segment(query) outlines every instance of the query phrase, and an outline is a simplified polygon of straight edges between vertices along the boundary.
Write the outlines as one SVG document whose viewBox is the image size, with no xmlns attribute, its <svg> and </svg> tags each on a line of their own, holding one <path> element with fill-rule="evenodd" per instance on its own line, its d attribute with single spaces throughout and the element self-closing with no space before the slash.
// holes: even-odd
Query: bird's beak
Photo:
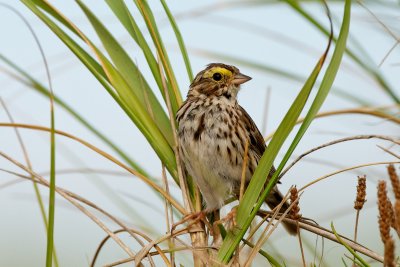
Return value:
<svg viewBox="0 0 400 267">
<path fill-rule="evenodd" d="M 238 85 L 242 84 L 252 79 L 252 78 L 248 76 L 241 73 L 239 73 L 235 75 L 233 80 L 233 84 Z"/>
</svg>

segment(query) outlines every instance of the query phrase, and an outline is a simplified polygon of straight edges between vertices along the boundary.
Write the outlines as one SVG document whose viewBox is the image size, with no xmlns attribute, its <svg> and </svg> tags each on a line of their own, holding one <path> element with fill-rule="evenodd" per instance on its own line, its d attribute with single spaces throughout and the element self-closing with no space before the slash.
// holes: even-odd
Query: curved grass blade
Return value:
<svg viewBox="0 0 400 267">
<path fill-rule="evenodd" d="M 139 0 L 133 0 L 141 13 L 144 20 L 146 24 L 151 37 L 155 46 L 164 70 L 166 75 L 166 77 L 171 86 L 169 89 L 171 105 L 172 109 L 175 115 L 182 102 L 182 99 L 178 84 L 167 53 L 160 34 L 153 14 L 149 6 L 147 1 Z"/>
<path fill-rule="evenodd" d="M 176 22 L 173 15 L 172 14 L 165 1 L 166 0 L 161 0 L 161 2 L 170 22 L 176 36 L 180 49 L 182 55 L 184 60 L 189 79 L 189 83 L 194 79 L 193 74 L 189 58 L 187 52 L 185 44 L 180 31 Z"/>
<path fill-rule="evenodd" d="M 277 182 L 279 174 L 279 168 L 275 173 L 268 183 L 265 189 L 258 200 L 257 199 L 261 192 L 267 178 L 267 175 L 279 150 L 294 126 L 295 122 L 299 116 L 307 100 L 312 88 L 321 69 L 329 48 L 329 44 L 326 51 L 319 61 L 286 115 L 279 126 L 277 131 L 262 157 L 242 200 L 237 211 L 237 219 L 238 231 L 229 233 L 223 243 L 218 254 L 218 260 L 226 264 L 229 261 L 241 239 L 246 232 L 251 222 L 267 196 Z M 330 72 L 324 75 L 328 77 L 324 88 L 324 92 L 319 94 L 319 99 L 314 99 L 313 104 L 314 108 L 308 114 L 313 114 L 323 102 L 326 91 L 330 89 L 329 82 L 334 78 L 342 56 L 346 43 L 350 20 L 350 14 L 351 0 L 346 0 L 345 5 L 345 11 L 340 36 L 341 43 L 344 42 L 344 46 L 336 46 L 335 53 L 337 58 L 330 63 Z M 300 132 L 287 153 L 289 156 L 302 136 L 303 131 L 305 131 L 308 125 L 306 123 L 304 127 Z M 283 160 L 279 167 L 283 168 L 285 161 Z M 312 115 L 310 115 L 308 124 L 312 119 Z"/>
<path fill-rule="evenodd" d="M 1 6 L 10 10 L 20 18 L 29 30 L 38 48 L 44 64 L 51 93 L 49 97 L 50 103 L 51 127 L 50 131 L 51 147 L 50 155 L 51 161 L 51 172 L 52 176 L 50 178 L 53 183 L 53 188 L 49 188 L 50 192 L 49 209 L 49 219 L 47 218 L 42 196 L 39 190 L 38 184 L 33 179 L 33 185 L 35 194 L 46 231 L 47 235 L 46 264 L 51 265 L 53 261 L 56 267 L 59 266 L 53 235 L 54 235 L 54 207 L 52 212 L 51 209 L 51 205 L 54 205 L 55 170 L 54 161 L 55 155 L 54 138 L 55 140 L 54 125 L 54 95 L 52 89 L 51 79 L 46 57 L 38 37 L 30 24 L 20 12 L 13 7 L 3 3 L 0 3 Z M 15 128 L 15 133 L 22 150 L 28 169 L 32 170 L 32 165 L 22 138 L 19 132 L 19 129 Z M 0 98 L 1 105 L 3 106 L 11 123 L 14 123 L 13 118 L 2 99 Z M 52 215 L 51 222 L 50 219 L 51 214 Z"/>
<path fill-rule="evenodd" d="M 69 113 L 78 121 L 81 123 L 89 130 L 102 140 L 108 145 L 130 165 L 134 169 L 143 175 L 155 181 L 155 178 L 152 177 L 145 171 L 124 152 L 119 148 L 110 140 L 94 127 L 71 107 L 62 100 L 55 95 L 54 100 L 56 104 L 63 108 Z M 0 60 L 2 60 L 8 65 L 17 71 L 21 75 L 25 78 L 14 76 L 13 78 L 27 86 L 32 88 L 37 92 L 45 96 L 45 97 L 49 97 L 49 90 L 40 83 L 4 56 L 0 54 Z M 110 198 L 115 204 L 118 207 L 122 210 L 129 216 L 134 216 L 130 218 L 138 218 L 135 217 L 136 211 L 123 199 L 114 194 L 113 196 L 108 187 L 100 180 L 96 180 L 95 185 L 106 195 L 110 196 Z M 46 228 L 47 230 L 47 217 L 45 217 Z M 176 212 L 175 208 L 172 212 Z M 163 197 L 158 195 L 156 196 Z"/>
<path fill-rule="evenodd" d="M 104 142 L 112 149 L 133 168 L 137 171 L 148 177 L 150 177 L 148 173 L 142 168 L 120 148 L 117 146 L 109 139 L 97 129 L 92 125 L 70 106 L 61 99 L 56 95 L 54 95 L 54 101 L 67 112 L 79 122 L 100 139 Z M 45 97 L 49 97 L 49 90 L 43 85 L 7 58 L 4 55 L 0 54 L 0 60 L 1 60 L 19 73 L 23 77 L 13 77 L 20 82 L 33 89 L 37 92 L 45 96 Z"/>
<path fill-rule="evenodd" d="M 57 10 L 47 2 L 36 0 L 20 0 L 26 5 L 37 15 L 43 20 L 47 20 L 45 22 L 50 28 L 49 23 L 53 25 L 51 28 L 59 37 L 78 57 L 85 65 L 96 77 L 108 91 L 111 95 L 111 91 L 106 88 L 110 86 L 105 85 L 105 80 L 108 81 L 108 78 L 106 74 L 99 64 L 85 51 L 63 31 L 43 13 L 37 7 L 41 8 L 69 29 L 81 39 L 84 41 L 88 39 L 67 19 Z M 162 129 L 162 133 L 165 133 L 166 137 L 169 142 L 172 142 L 172 133 L 169 127 L 169 122 L 163 109 L 159 104 L 152 91 L 148 88 L 144 96 L 139 99 L 146 108 L 150 98 L 151 104 L 156 103 L 153 114 L 154 114 L 159 118 L 157 121 Z M 140 75 L 140 81 L 144 81 L 144 77 L 137 71 L 136 76 Z M 111 96 L 121 105 L 120 101 L 118 101 L 114 95 Z M 121 107 L 125 110 L 127 107 Z M 95 68 L 95 72 L 93 72 L 93 68 Z M 36 10 L 32 10 L 33 7 Z M 126 69 L 127 72 L 130 69 Z M 129 77 L 133 77 L 131 74 Z M 172 147 L 173 143 L 170 144 Z"/>
<path fill-rule="evenodd" d="M 331 226 L 332 231 L 339 242 L 355 257 L 359 262 L 360 263 L 365 267 L 369 267 L 370 265 L 356 253 L 355 252 L 354 250 L 347 245 L 337 233 L 334 227 L 333 223 L 332 221 Z"/>
<path fill-rule="evenodd" d="M 126 82 L 119 73 L 102 53 L 76 28 L 80 36 L 98 57 L 104 69 L 100 73 L 97 68 L 99 64 L 90 56 L 58 26 L 48 17 L 36 7 L 34 0 L 21 0 L 31 11 L 44 21 L 47 25 L 78 57 L 95 76 L 103 86 L 121 107 L 129 117 L 136 125 L 146 138 L 175 180 L 177 176 L 175 158 L 172 149 L 159 129 L 141 103 L 134 94 L 129 94 L 129 88 Z M 106 73 L 106 78 L 102 75 Z M 75 27 L 72 23 L 71 27 Z"/>
<path fill-rule="evenodd" d="M 50 172 L 49 191 L 48 212 L 47 235 L 46 262 L 46 267 L 52 267 L 53 262 L 54 246 L 54 239 L 55 217 L 55 200 L 56 178 L 56 155 L 55 132 L 55 123 L 54 100 L 54 93 L 50 73 L 45 55 L 39 40 L 37 36 L 33 30 L 27 22 L 28 28 L 31 32 L 37 45 L 44 64 L 49 85 L 50 119 Z M 58 265 L 57 261 L 55 265 Z"/>
<path fill-rule="evenodd" d="M 279 172 L 281 171 L 308 128 L 313 120 L 320 109 L 330 91 L 340 66 L 344 52 L 345 52 L 346 46 L 350 25 L 350 15 L 346 16 L 346 12 L 343 17 L 343 20 L 341 29 L 331 61 L 327 69 L 315 98 L 310 107 L 303 122 L 300 127 L 293 141 L 285 155 L 279 167 L 278 166 Z M 346 3 L 345 9 L 349 10 L 350 13 L 351 5 Z"/>
<path fill-rule="evenodd" d="M 280 267 L 282 266 L 274 257 L 264 250 L 262 249 L 261 249 L 257 252 L 267 259 L 270 264 L 275 267 Z M 245 239 L 241 240 L 247 245 L 252 248 L 254 247 L 254 244 Z M 225 233 L 226 235 L 226 232 Z"/>
<path fill-rule="evenodd" d="M 400 98 L 396 94 L 394 90 L 390 87 L 385 79 L 379 71 L 374 69 L 357 56 L 350 48 L 346 48 L 346 52 L 349 56 L 352 59 L 361 67 L 375 79 L 386 93 L 395 103 L 400 104 Z M 326 29 L 319 23 L 306 11 L 301 7 L 297 1 L 291 0 L 286 0 L 287 3 L 295 10 L 306 19 L 319 30 L 324 34 L 328 36 L 330 32 Z M 337 38 L 334 38 L 334 41 L 337 42 Z"/>
<path fill-rule="evenodd" d="M 149 67 L 158 86 L 159 90 L 163 97 L 165 102 L 166 102 L 165 92 L 164 92 L 160 70 L 157 62 L 148 44 L 135 20 L 123 0 L 106 0 L 106 2 L 113 12 L 130 35 L 141 49 L 145 57 Z M 170 88 L 170 84 L 167 83 L 167 88 Z"/>
<path fill-rule="evenodd" d="M 171 146 L 174 146 L 172 131 L 168 117 L 143 76 L 137 67 L 132 61 L 127 53 L 95 15 L 79 0 L 76 1 L 85 14 L 94 28 L 97 34 L 122 78 L 125 80 L 128 86 L 128 94 L 135 94 L 145 108 L 147 108 L 147 112 L 152 115 L 156 124 L 160 129 Z"/>
<path fill-rule="evenodd" d="M 50 118 L 51 124 L 50 139 L 51 148 L 50 146 L 50 173 L 49 196 L 48 224 L 47 239 L 47 243 L 46 266 L 48 267 L 52 267 L 52 259 L 54 247 L 54 231 L 55 209 L 55 189 L 56 185 L 55 162 L 55 130 L 54 132 L 55 126 L 54 103 L 52 89 L 50 89 L 50 110 L 51 120 Z"/>
</svg>

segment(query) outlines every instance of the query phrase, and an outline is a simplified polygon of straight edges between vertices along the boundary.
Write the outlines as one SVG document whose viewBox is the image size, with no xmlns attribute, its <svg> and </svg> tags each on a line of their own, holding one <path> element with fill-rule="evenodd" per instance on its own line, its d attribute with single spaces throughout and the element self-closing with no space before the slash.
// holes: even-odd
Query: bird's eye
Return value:
<svg viewBox="0 0 400 267">
<path fill-rule="evenodd" d="M 220 81 L 222 79 L 222 75 L 221 74 L 217 72 L 218 73 L 214 73 L 213 76 L 212 76 L 215 81 Z"/>
</svg>

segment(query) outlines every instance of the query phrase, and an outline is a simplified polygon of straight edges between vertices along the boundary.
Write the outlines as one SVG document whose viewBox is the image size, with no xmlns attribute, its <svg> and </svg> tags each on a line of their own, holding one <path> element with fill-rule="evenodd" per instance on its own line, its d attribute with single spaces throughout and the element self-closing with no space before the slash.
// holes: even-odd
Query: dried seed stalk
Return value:
<svg viewBox="0 0 400 267">
<path fill-rule="evenodd" d="M 291 188 L 290 193 L 290 204 L 294 203 L 292 208 L 289 212 L 289 218 L 293 219 L 294 220 L 298 220 L 301 218 L 301 214 L 298 212 L 300 211 L 299 202 L 297 199 L 299 198 L 298 191 L 296 187 L 297 186 L 295 186 Z"/>
<path fill-rule="evenodd" d="M 400 200 L 400 181 L 395 169 L 394 165 L 392 164 L 391 163 L 388 167 L 388 172 L 391 182 L 393 189 L 393 190 L 396 200 Z"/>
<path fill-rule="evenodd" d="M 394 267 L 396 266 L 395 259 L 395 244 L 393 238 L 390 237 L 385 243 L 384 246 L 384 267 Z"/>
<path fill-rule="evenodd" d="M 365 176 L 360 176 L 358 177 L 357 194 L 356 199 L 354 203 L 354 209 L 358 210 L 357 211 L 361 210 L 363 206 L 366 201 L 366 176 L 364 175 Z"/>
<path fill-rule="evenodd" d="M 393 164 L 388 165 L 388 174 L 390 178 L 393 190 L 395 197 L 396 201 L 395 199 L 394 209 L 392 206 L 392 216 L 391 225 L 396 231 L 399 237 L 400 237 L 400 180 L 396 172 L 395 168 Z"/>
<path fill-rule="evenodd" d="M 363 176 L 358 176 L 358 180 L 357 191 L 356 199 L 354 203 L 354 208 L 356 211 L 356 215 L 354 233 L 354 242 L 358 241 L 357 240 L 358 225 L 359 219 L 360 210 L 362 209 L 364 204 L 366 201 L 366 177 L 365 175 Z"/>
<path fill-rule="evenodd" d="M 386 183 L 386 182 L 381 180 L 378 184 L 378 199 L 379 219 L 378 219 L 380 234 L 381 234 L 381 238 L 384 244 L 391 238 L 390 236 L 391 216 L 391 210 L 390 212 L 391 206 L 390 201 L 387 196 Z"/>
</svg>

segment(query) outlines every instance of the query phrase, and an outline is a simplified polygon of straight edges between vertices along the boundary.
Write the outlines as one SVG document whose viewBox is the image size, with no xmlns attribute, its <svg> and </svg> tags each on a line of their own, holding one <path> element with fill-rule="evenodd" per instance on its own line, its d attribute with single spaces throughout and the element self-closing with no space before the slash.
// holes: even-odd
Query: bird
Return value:
<svg viewBox="0 0 400 267">
<path fill-rule="evenodd" d="M 247 185 L 250 181 L 261 157 L 266 149 L 266 145 L 263 137 L 250 115 L 238 103 L 237 96 L 242 84 L 246 83 L 252 78 L 240 72 L 237 67 L 221 63 L 211 63 L 203 70 L 198 73 L 190 85 L 186 100 L 182 104 L 176 114 L 179 154 L 185 170 L 194 180 L 202 195 L 205 207 L 204 212 L 210 212 L 220 209 L 224 204 L 226 200 L 233 196 L 239 196 L 246 142 L 248 144 L 247 155 L 248 159 L 245 168 L 245 181 Z M 272 209 L 278 206 L 284 199 L 276 184 L 266 199 L 266 204 Z M 283 223 L 289 233 L 295 234 L 296 230 L 295 224 Z M 289 202 L 284 202 L 280 210 L 281 213 L 289 208 Z M 268 176 L 267 183 L 275 171 L 273 166 Z"/>
</svg>

